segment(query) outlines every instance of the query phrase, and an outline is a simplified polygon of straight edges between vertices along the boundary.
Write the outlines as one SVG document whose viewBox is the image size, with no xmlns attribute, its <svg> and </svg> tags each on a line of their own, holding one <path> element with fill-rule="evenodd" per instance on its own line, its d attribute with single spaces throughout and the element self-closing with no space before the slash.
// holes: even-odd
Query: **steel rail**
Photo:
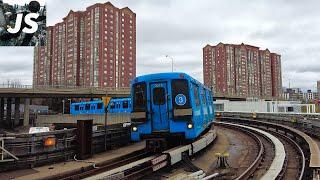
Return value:
<svg viewBox="0 0 320 180">
<path fill-rule="evenodd" d="M 263 158 L 264 152 L 265 154 L 265 149 L 263 144 L 260 138 L 255 134 L 248 130 L 246 130 L 237 126 L 235 126 L 228 124 L 223 124 L 215 123 L 215 125 L 232 128 L 233 129 L 239 130 L 250 136 L 250 137 L 254 139 L 254 140 L 258 146 L 259 151 L 254 161 L 243 173 L 239 175 L 236 179 L 239 180 L 249 179 L 259 166 Z"/>
<path fill-rule="evenodd" d="M 118 167 L 135 161 L 142 158 L 146 157 L 151 153 L 144 150 L 146 149 L 141 149 L 125 155 L 97 164 L 96 165 L 97 167 L 95 168 L 92 166 L 87 167 L 82 169 L 64 173 L 62 174 L 58 174 L 49 178 L 50 180 L 54 180 L 59 179 L 64 180 L 81 179 L 98 174 L 102 172 L 107 171 L 116 167 Z"/>
<path fill-rule="evenodd" d="M 304 153 L 301 148 L 295 141 L 283 134 L 279 132 L 273 131 L 269 129 L 269 131 L 277 135 L 278 136 L 280 136 L 292 145 L 300 155 L 301 157 L 301 163 L 302 163 L 300 167 L 299 175 L 298 179 L 301 180 L 303 179 L 303 175 L 305 170 L 305 161 L 306 161 Z"/>
<path fill-rule="evenodd" d="M 244 118 L 236 117 L 222 117 L 221 120 L 225 120 L 230 123 L 230 119 L 233 119 L 233 124 L 235 119 L 236 120 L 242 124 L 253 126 L 257 128 L 262 128 L 267 129 L 274 128 L 276 131 L 281 130 L 286 134 L 290 134 L 294 137 L 302 140 L 306 142 L 300 145 L 298 145 L 298 143 L 293 140 L 292 141 L 300 147 L 298 151 L 299 151 L 301 155 L 303 162 L 301 170 L 301 174 L 299 176 L 300 180 L 305 178 L 310 177 L 310 173 L 312 172 L 312 168 L 308 167 L 311 165 L 307 166 L 308 165 L 306 164 L 313 160 L 311 159 L 316 156 L 311 156 L 312 154 L 311 148 L 305 136 L 297 130 L 280 124 L 279 125 L 274 123 L 266 122 L 259 120 L 252 120 Z M 302 145 L 305 144 L 308 144 L 308 147 Z"/>
</svg>

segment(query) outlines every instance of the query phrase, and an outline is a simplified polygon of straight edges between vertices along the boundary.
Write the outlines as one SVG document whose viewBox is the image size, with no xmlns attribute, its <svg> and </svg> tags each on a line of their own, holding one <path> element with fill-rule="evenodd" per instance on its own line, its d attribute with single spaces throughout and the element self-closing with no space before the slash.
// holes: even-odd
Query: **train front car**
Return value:
<svg viewBox="0 0 320 180">
<path fill-rule="evenodd" d="M 199 82 L 188 75 L 184 73 L 161 73 L 137 77 L 132 82 L 131 94 L 132 96 L 132 105 L 131 121 L 132 125 L 131 130 L 131 139 L 134 141 L 138 141 L 142 139 L 149 139 L 164 138 L 167 140 L 171 138 L 180 138 L 183 140 L 192 140 L 196 138 L 204 131 L 210 127 L 212 122 L 214 119 L 214 111 L 212 95 L 211 91 Z"/>
</svg>

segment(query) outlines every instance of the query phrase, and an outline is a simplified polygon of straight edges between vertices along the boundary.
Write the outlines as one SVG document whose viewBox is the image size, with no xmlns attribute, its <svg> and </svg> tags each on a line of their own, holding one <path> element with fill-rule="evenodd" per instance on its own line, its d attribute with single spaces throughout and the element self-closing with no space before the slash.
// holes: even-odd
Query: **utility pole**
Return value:
<svg viewBox="0 0 320 180">
<path fill-rule="evenodd" d="M 167 55 L 166 54 L 166 58 L 170 58 L 171 60 L 172 72 L 174 71 L 173 62 L 173 58 L 171 56 Z"/>
</svg>

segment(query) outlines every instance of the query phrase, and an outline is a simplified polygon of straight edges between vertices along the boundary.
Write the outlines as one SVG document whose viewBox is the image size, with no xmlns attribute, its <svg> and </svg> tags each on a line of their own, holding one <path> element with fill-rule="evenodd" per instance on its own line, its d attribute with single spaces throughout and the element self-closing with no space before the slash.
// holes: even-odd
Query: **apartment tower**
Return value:
<svg viewBox="0 0 320 180">
<path fill-rule="evenodd" d="M 216 94 L 228 96 L 253 97 L 271 98 L 272 97 L 278 98 L 280 96 L 282 87 L 281 68 L 281 56 L 275 53 L 271 53 L 268 49 L 264 50 L 260 50 L 259 47 L 243 44 L 235 45 L 237 44 L 226 44 L 220 43 L 215 46 L 207 45 L 203 48 L 203 67 L 204 83 L 209 87 L 211 87 Z"/>
<path fill-rule="evenodd" d="M 136 75 L 136 14 L 128 8 L 118 8 L 109 2 L 102 4 L 98 3 L 86 8 L 86 11 L 70 11 L 63 21 L 47 28 L 47 45 L 44 54 L 39 54 L 39 51 L 43 47 L 36 47 L 34 52 L 39 55 L 34 55 L 43 61 L 47 58 L 46 68 L 48 68 L 49 78 L 39 82 L 45 81 L 48 84 L 54 86 L 63 86 L 68 87 L 73 86 L 96 87 L 114 87 L 118 88 L 125 87 L 129 87 L 131 81 Z M 34 74 L 37 74 L 40 64 L 35 57 Z M 34 85 L 39 85 L 38 82 L 39 75 L 34 78 Z"/>
</svg>

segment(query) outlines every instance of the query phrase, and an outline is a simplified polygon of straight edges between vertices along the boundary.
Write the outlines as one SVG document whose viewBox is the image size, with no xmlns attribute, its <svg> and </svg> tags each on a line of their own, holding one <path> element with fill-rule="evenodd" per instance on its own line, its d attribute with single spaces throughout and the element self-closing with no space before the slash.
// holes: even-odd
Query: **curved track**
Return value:
<svg viewBox="0 0 320 180">
<path fill-rule="evenodd" d="M 294 154 L 293 150 L 294 148 L 298 156 L 299 162 L 300 167 L 294 167 L 295 169 L 299 169 L 296 173 L 296 179 L 310 179 L 317 178 L 320 170 L 320 151 L 317 142 L 315 141 L 309 136 L 303 132 L 288 126 L 283 125 L 274 123 L 266 122 L 267 121 L 247 119 L 238 116 L 236 117 L 226 117 L 222 118 L 223 121 L 246 125 L 266 130 L 266 131 L 270 131 L 274 134 L 276 131 L 276 136 L 287 140 L 283 140 L 282 142 L 287 141 L 292 146 L 287 147 L 287 151 L 290 154 Z M 289 177 L 289 172 L 290 168 L 287 168 L 284 177 Z M 283 136 L 279 135 L 279 133 L 285 135 Z M 289 159 L 293 160 L 292 157 Z M 288 163 L 292 164 L 290 161 Z"/>
<path fill-rule="evenodd" d="M 152 154 L 144 149 L 136 151 L 135 151 L 126 155 L 113 159 L 110 160 L 102 164 L 101 164 L 97 167 L 92 167 L 85 169 L 80 170 L 82 171 L 77 171 L 66 174 L 59 174 L 50 178 L 50 179 L 55 180 L 57 179 L 66 180 L 80 179 L 88 177 L 97 174 L 125 165 L 136 161 L 147 157 L 151 155 Z"/>
<path fill-rule="evenodd" d="M 286 155 L 283 144 L 274 136 L 269 133 L 266 132 L 259 129 L 246 126 L 229 123 L 216 123 L 217 125 L 228 126 L 232 126 L 237 128 L 243 131 L 243 130 L 248 131 L 252 134 L 257 134 L 263 137 L 268 140 L 267 141 L 271 142 L 272 145 L 274 149 L 274 157 L 270 159 L 267 161 L 266 160 L 265 155 L 266 151 L 271 151 L 270 147 L 267 149 L 265 149 L 267 143 L 266 140 L 262 140 L 262 138 L 255 135 L 255 139 L 260 149 L 259 153 L 256 159 L 245 172 L 240 175 L 237 179 L 247 179 L 251 177 L 253 177 L 263 179 L 272 179 L 279 178 L 283 176 L 283 169 L 285 168 L 286 160 L 285 162 Z M 256 173 L 259 172 L 260 165 L 261 162 L 269 164 L 270 160 L 272 161 L 271 163 L 265 172 L 264 171 L 262 175 Z M 268 159 L 271 156 L 267 156 Z"/>
<path fill-rule="evenodd" d="M 243 132 L 254 140 L 257 150 L 252 150 L 252 154 L 248 165 L 241 169 L 242 173 L 237 175 L 236 179 L 297 179 L 304 179 L 310 175 L 310 166 L 315 164 L 316 160 L 312 159 L 316 154 L 316 150 L 309 147 L 316 143 L 308 142 L 308 138 L 299 133 L 295 130 L 289 131 L 285 131 L 275 124 L 252 123 L 256 121 L 234 119 L 229 118 L 228 122 L 216 122 L 216 126 L 221 126 Z M 208 145 L 212 143 L 216 136 L 210 131 L 211 135 L 204 135 L 198 140 L 188 145 L 177 147 L 163 152 L 157 155 L 145 151 L 135 152 L 111 161 L 97 168 L 83 170 L 83 172 L 76 172 L 71 176 L 65 176 L 55 177 L 55 179 L 77 179 L 89 177 L 98 179 L 101 177 L 110 177 L 118 179 L 132 179 L 141 178 L 160 169 L 169 165 L 173 165 L 183 160 L 187 156 L 192 156 L 203 151 Z M 202 173 L 200 177 L 206 177 L 206 172 L 202 169 L 198 170 Z M 173 169 L 176 166 L 168 166 Z M 235 122 L 241 124 L 234 124 Z M 309 162 L 308 157 L 311 158 Z M 192 163 L 190 159 L 191 166 Z"/>
</svg>

